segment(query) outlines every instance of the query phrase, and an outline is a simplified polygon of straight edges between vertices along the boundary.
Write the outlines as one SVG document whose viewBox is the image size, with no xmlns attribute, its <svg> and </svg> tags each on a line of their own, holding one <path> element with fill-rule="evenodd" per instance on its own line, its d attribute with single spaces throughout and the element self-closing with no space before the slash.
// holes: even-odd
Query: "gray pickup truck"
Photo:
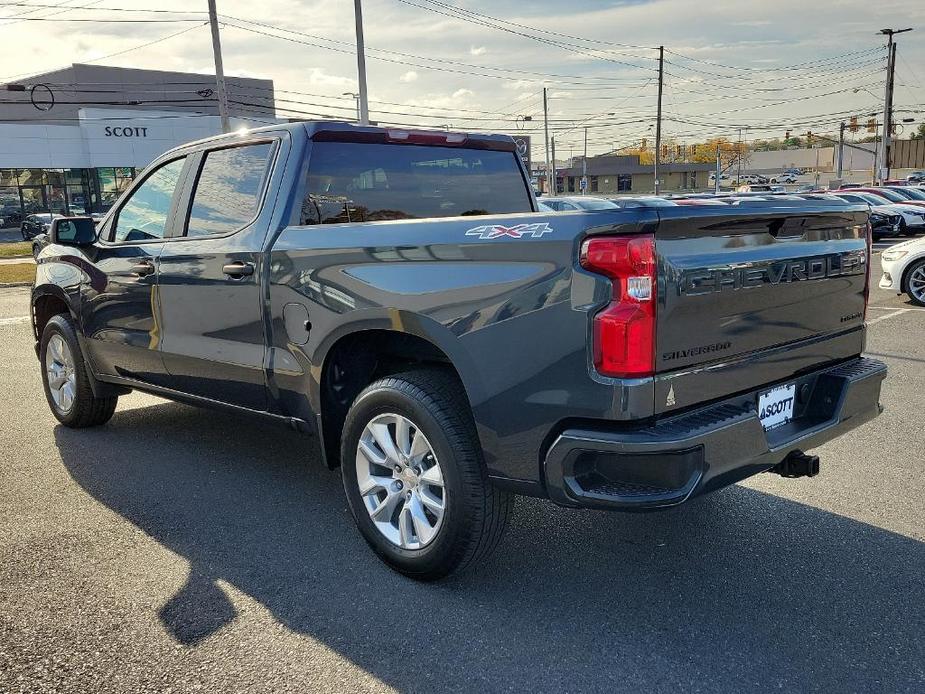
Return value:
<svg viewBox="0 0 925 694">
<path fill-rule="evenodd" d="M 663 509 L 765 470 L 794 477 L 816 474 L 819 459 L 805 452 L 877 416 L 884 364 L 863 357 L 870 246 L 867 210 L 829 201 L 541 213 L 510 137 L 361 127 L 345 123 L 317 122 L 277 126 L 195 142 L 171 151 L 150 164 L 97 227 L 89 218 L 56 219 L 38 255 L 32 306 L 34 334 L 49 406 L 63 426 L 86 427 L 109 421 L 119 396 L 135 389 L 184 402 L 254 415 L 316 435 L 326 465 L 341 468 L 348 503 L 364 539 L 392 568 L 422 581 L 440 578 L 486 555 L 500 540 L 515 493 L 547 498 L 563 506 L 623 510 Z"/>
</svg>

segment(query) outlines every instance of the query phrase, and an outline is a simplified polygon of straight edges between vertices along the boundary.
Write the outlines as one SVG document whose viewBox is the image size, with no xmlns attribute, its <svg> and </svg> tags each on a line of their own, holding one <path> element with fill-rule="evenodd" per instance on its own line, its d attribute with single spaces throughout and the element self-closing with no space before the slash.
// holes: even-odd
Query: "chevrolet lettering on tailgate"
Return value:
<svg viewBox="0 0 925 694">
<path fill-rule="evenodd" d="M 839 254 L 833 254 L 803 259 L 762 263 L 753 262 L 742 266 L 726 266 L 717 268 L 686 270 L 682 272 L 681 281 L 677 284 L 679 293 L 683 295 L 696 295 L 782 284 L 863 274 L 866 272 L 866 257 L 863 251 L 852 251 Z"/>
</svg>

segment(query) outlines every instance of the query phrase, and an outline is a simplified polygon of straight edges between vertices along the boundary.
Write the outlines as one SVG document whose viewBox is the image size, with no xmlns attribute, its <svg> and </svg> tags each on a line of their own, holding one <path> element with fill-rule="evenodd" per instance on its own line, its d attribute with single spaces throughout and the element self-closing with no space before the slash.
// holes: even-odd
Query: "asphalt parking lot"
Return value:
<svg viewBox="0 0 925 694">
<path fill-rule="evenodd" d="M 336 473 L 321 468 L 312 439 L 229 415 L 203 411 L 138 394 L 124 397 L 109 426 L 77 432 L 56 426 L 43 397 L 28 324 L 27 289 L 0 289 L 0 371 L 4 395 L 0 462 L 0 691 L 604 691 L 743 691 L 920 692 L 925 688 L 925 433 L 922 421 L 925 380 L 925 311 L 888 292 L 872 289 L 868 351 L 889 364 L 881 418 L 820 449 L 822 473 L 809 481 L 763 475 L 675 510 L 648 515 L 567 511 L 538 500 L 519 499 L 510 529 L 497 554 L 479 570 L 438 584 L 420 585 L 395 575 L 374 559 L 352 525 Z"/>
</svg>

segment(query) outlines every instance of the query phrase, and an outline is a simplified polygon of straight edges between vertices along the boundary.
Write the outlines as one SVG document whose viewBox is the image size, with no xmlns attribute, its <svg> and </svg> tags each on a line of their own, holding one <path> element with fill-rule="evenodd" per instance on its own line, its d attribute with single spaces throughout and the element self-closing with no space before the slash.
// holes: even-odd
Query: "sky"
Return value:
<svg viewBox="0 0 925 694">
<path fill-rule="evenodd" d="M 747 2 L 740 0 L 572 0 L 568 2 L 493 0 L 363 0 L 371 119 L 384 123 L 530 134 L 534 139 L 534 159 L 543 154 L 543 88 L 547 88 L 549 120 L 560 157 L 582 153 L 586 127 L 590 155 L 654 140 L 658 79 L 658 46 L 664 46 L 663 135 L 670 140 L 688 144 L 716 136 L 751 140 L 792 134 L 837 132 L 837 122 L 857 114 L 862 122 L 883 106 L 886 52 L 879 28 L 915 28 L 899 37 L 895 98 L 896 119 L 913 118 L 910 130 L 925 120 L 925 3 L 920 0 L 854 0 Z M 161 0 L 154 12 L 141 0 L 0 0 L 0 61 L 0 81 L 15 80 L 77 62 L 210 73 L 214 68 L 205 0 Z M 353 118 L 354 100 L 343 93 L 357 91 L 353 0 L 217 0 L 226 74 L 274 79 L 279 115 Z"/>
</svg>

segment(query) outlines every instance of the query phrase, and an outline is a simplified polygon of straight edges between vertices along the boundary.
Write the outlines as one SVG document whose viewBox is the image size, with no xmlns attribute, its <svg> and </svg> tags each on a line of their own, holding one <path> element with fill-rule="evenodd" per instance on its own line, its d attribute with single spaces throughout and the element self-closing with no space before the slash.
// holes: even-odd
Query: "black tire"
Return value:
<svg viewBox="0 0 925 694">
<path fill-rule="evenodd" d="M 71 428 L 83 428 L 104 424 L 112 417 L 117 405 L 118 397 L 97 398 L 93 394 L 87 371 L 87 366 L 82 354 L 73 322 L 69 315 L 59 314 L 52 317 L 45 326 L 41 339 L 39 352 L 44 392 L 52 413 L 61 424 Z M 65 410 L 58 406 L 51 393 L 46 359 L 49 342 L 55 335 L 59 335 L 69 348 L 73 363 L 73 374 L 75 378 L 73 403 Z"/>
<path fill-rule="evenodd" d="M 427 581 L 437 580 L 483 559 L 496 547 L 507 524 L 512 503 L 511 495 L 493 486 L 487 478 L 480 445 L 462 387 L 454 375 L 442 369 L 422 369 L 385 377 L 371 384 L 358 395 L 346 417 L 341 446 L 342 476 L 349 506 L 359 529 L 365 540 L 384 562 L 397 571 L 416 580 Z M 428 440 L 443 472 L 446 506 L 442 522 L 434 539 L 420 549 L 405 549 L 387 539 L 375 526 L 360 495 L 357 479 L 357 447 L 366 425 L 375 417 L 385 413 L 397 414 L 410 419 Z"/>
<path fill-rule="evenodd" d="M 919 269 L 925 268 L 925 258 L 914 263 L 907 267 L 904 273 L 902 283 L 902 290 L 909 298 L 912 303 L 918 306 L 925 306 L 925 301 L 923 301 L 914 296 L 910 290 L 910 278 L 915 271 Z"/>
</svg>

